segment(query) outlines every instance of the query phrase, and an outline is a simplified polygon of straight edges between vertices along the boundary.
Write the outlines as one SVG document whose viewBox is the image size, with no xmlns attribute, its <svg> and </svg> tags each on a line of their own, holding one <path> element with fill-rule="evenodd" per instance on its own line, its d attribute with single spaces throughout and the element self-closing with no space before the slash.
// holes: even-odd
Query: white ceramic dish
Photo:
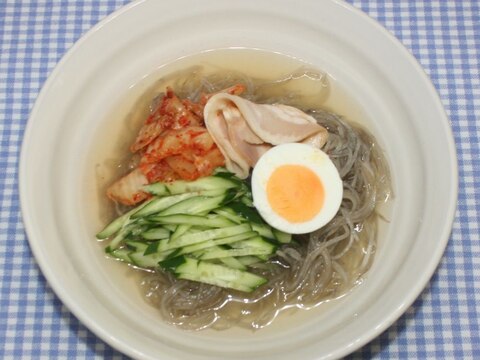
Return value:
<svg viewBox="0 0 480 360">
<path fill-rule="evenodd" d="M 286 359 L 325 359 L 343 356 L 367 343 L 393 323 L 417 297 L 432 275 L 442 255 L 449 236 L 456 203 L 457 179 L 456 157 L 448 121 L 433 87 L 416 61 L 391 35 L 364 14 L 341 1 L 334 0 L 297 2 L 285 0 L 246 0 L 235 2 L 219 0 L 179 0 L 172 2 L 146 0 L 132 3 L 101 22 L 77 43 L 58 65 L 43 88 L 29 119 L 21 156 L 20 173 L 21 205 L 31 247 L 42 270 L 57 295 L 84 324 L 109 344 L 132 357 L 150 359 L 156 358 L 221 359 L 231 358 Z M 122 274 L 105 261 L 93 237 L 99 226 L 94 210 L 88 207 L 87 202 L 93 191 L 88 153 L 108 112 L 131 87 L 160 66 L 177 58 L 205 50 L 226 47 L 259 48 L 300 58 L 327 72 L 339 83 L 347 87 L 370 119 L 368 126 L 377 136 L 390 161 L 396 196 L 389 226 L 384 230 L 375 262 L 363 284 L 347 296 L 313 313 L 305 312 L 264 330 L 254 333 L 237 330 L 191 333 L 172 328 L 162 322 L 154 310 L 142 302 L 135 287 L 130 284 L 123 286 Z"/>
</svg>

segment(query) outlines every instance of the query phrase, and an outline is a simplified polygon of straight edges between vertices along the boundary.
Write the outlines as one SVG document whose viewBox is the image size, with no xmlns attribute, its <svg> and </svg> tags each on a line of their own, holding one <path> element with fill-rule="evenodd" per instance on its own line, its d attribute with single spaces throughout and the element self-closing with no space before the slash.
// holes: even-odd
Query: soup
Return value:
<svg viewBox="0 0 480 360">
<path fill-rule="evenodd" d="M 326 74 L 291 59 L 279 61 L 264 53 L 237 50 L 203 54 L 199 57 L 181 61 L 139 95 L 134 107 L 129 110 L 118 156 L 108 162 L 99 165 L 103 172 L 99 196 L 104 199 L 104 218 L 110 220 L 129 211 L 130 207 L 106 200 L 105 190 L 114 181 L 142 165 L 139 155 L 131 155 L 128 150 L 135 141 L 143 122 L 160 108 L 169 96 L 200 105 L 205 94 L 216 94 L 241 84 L 243 90 L 238 96 L 255 104 L 279 104 L 291 106 L 302 111 L 328 132 L 328 138 L 321 148 L 335 167 L 342 182 L 343 191 L 339 209 L 328 223 L 315 231 L 290 236 L 288 242 L 276 241 L 274 250 L 267 256 L 241 256 L 230 261 L 214 259 L 214 266 L 234 266 L 236 260 L 244 266 L 241 270 L 265 281 L 257 286 L 245 290 L 192 280 L 192 276 L 178 280 L 178 273 L 166 271 L 158 266 L 138 266 L 139 262 L 132 261 L 132 251 L 120 243 L 126 238 L 119 239 L 120 246 L 117 258 L 131 265 L 133 273 L 137 271 L 139 287 L 146 301 L 159 310 L 164 320 L 179 327 L 191 330 L 210 328 L 221 329 L 237 326 L 259 329 L 271 324 L 279 313 L 288 309 L 312 309 L 325 301 L 343 295 L 359 282 L 372 263 L 376 248 L 378 215 L 376 206 L 386 201 L 390 195 L 388 166 L 373 136 L 361 126 L 344 117 L 342 107 L 346 104 L 334 82 Z M 181 225 L 164 224 L 160 233 L 167 234 L 167 239 L 147 238 L 136 232 L 131 243 L 143 242 L 152 248 L 154 241 L 168 244 Z M 189 252 L 187 257 L 199 263 L 205 261 L 204 253 Z M 159 262 L 178 258 L 178 251 L 164 252 Z M 240 253 L 229 243 L 217 250 L 229 253 Z M 268 67 L 278 63 L 282 71 L 264 71 Z M 189 225 L 192 232 L 195 227 L 198 233 L 208 231 L 205 227 Z M 228 216 L 218 212 L 206 215 L 209 221 L 216 215 Z M 150 224 L 143 224 L 142 231 L 152 231 Z M 178 178 L 162 178 L 162 182 L 174 182 Z M 228 68 L 218 65 L 223 61 L 229 64 Z M 108 237 L 113 243 L 118 234 Z M 243 61 L 250 65 L 234 66 Z M 250 178 L 243 180 L 249 185 Z M 350 110 L 356 106 L 345 106 Z M 235 213 L 229 220 L 234 220 Z M 228 156 L 223 149 L 222 154 Z"/>
</svg>

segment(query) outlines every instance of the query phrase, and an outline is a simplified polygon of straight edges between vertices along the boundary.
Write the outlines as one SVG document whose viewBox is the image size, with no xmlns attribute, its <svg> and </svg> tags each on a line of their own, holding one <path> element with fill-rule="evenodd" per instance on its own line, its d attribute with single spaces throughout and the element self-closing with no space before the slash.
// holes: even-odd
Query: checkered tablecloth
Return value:
<svg viewBox="0 0 480 360">
<path fill-rule="evenodd" d="M 480 359 L 480 81 L 480 0 L 347 0 L 376 19 L 397 37 L 417 58 L 431 78 L 440 95 L 451 121 L 459 157 L 460 183 L 458 208 L 450 241 L 443 260 L 428 286 L 417 300 L 397 322 L 375 340 L 355 353 L 350 358 L 393 358 Z M 119 359 L 124 357 L 89 331 L 66 309 L 49 287 L 36 264 L 29 247 L 20 214 L 17 182 L 19 153 L 23 135 L 30 111 L 43 83 L 58 61 L 78 38 L 101 19 L 129 1 L 123 0 L 0 0 L 0 289 L 0 358 L 98 358 Z"/>
</svg>

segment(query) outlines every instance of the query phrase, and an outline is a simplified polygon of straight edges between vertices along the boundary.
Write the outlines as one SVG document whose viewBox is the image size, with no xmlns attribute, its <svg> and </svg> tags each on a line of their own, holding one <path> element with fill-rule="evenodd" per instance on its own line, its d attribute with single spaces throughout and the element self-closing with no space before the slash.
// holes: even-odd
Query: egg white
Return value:
<svg viewBox="0 0 480 360">
<path fill-rule="evenodd" d="M 312 232 L 326 225 L 337 213 L 341 203 L 343 194 L 343 185 L 337 169 L 326 153 L 317 148 L 306 144 L 296 143 L 289 143 L 276 146 L 267 151 L 259 160 L 253 169 L 252 178 L 252 192 L 254 205 L 262 217 L 268 224 L 277 229 L 292 234 L 299 234 Z M 291 222 L 281 216 L 274 211 L 270 205 L 267 195 L 267 184 L 270 177 L 277 167 L 284 165 L 301 165 L 306 167 L 315 173 L 323 184 L 325 196 L 323 205 L 319 212 L 310 220 L 303 222 Z"/>
</svg>

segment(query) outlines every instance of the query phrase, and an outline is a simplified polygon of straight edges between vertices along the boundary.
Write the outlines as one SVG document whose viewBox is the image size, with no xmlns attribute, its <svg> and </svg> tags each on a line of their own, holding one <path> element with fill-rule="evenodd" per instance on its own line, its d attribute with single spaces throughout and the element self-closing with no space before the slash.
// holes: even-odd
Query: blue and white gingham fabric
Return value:
<svg viewBox="0 0 480 360">
<path fill-rule="evenodd" d="M 452 234 L 445 256 L 430 283 L 406 314 L 376 339 L 349 357 L 353 359 L 373 358 L 380 359 L 403 358 L 480 359 L 480 81 L 480 2 L 476 0 L 347 0 L 384 25 L 410 50 L 423 66 L 435 85 L 451 120 L 458 152 L 460 171 L 459 203 Z M 23 134 L 30 110 L 46 78 L 57 62 L 74 42 L 98 21 L 128 2 L 124 0 L 1 0 L 0 5 L 0 289 L 0 358 L 16 359 L 41 358 L 120 359 L 124 357 L 90 332 L 62 305 L 41 274 L 29 249 L 20 214 L 17 182 L 19 153 Z"/>
</svg>

